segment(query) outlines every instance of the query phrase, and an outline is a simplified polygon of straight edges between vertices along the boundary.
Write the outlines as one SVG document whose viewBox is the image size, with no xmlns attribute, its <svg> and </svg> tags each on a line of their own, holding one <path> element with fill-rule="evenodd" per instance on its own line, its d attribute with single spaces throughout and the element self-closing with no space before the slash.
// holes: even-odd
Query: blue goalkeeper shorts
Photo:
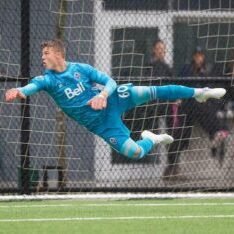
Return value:
<svg viewBox="0 0 234 234">
<path fill-rule="evenodd" d="M 125 85 L 120 85 L 113 94 L 109 97 L 107 106 L 105 116 L 103 120 L 103 124 L 100 126 L 93 132 L 102 138 L 116 150 L 119 152 L 123 144 L 130 136 L 130 131 L 125 125 L 123 122 L 121 117 L 123 113 L 135 107 L 136 105 L 132 100 L 131 94 L 131 90 L 132 84 L 123 84 Z"/>
</svg>

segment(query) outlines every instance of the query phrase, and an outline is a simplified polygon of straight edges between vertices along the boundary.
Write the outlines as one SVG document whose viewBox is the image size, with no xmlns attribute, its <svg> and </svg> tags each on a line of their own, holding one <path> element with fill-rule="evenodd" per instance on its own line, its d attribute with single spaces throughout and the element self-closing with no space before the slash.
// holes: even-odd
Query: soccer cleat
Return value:
<svg viewBox="0 0 234 234">
<path fill-rule="evenodd" d="M 205 102 L 210 98 L 220 99 L 221 98 L 226 94 L 226 90 L 223 88 L 203 88 L 200 94 L 196 95 L 195 98 L 198 102 L 203 103 L 201 102 Z"/>
<path fill-rule="evenodd" d="M 174 140 L 174 138 L 167 134 L 161 134 L 157 135 L 147 130 L 144 130 L 141 134 L 142 138 L 144 139 L 148 138 L 149 139 L 155 144 L 169 144 L 173 142 Z"/>
</svg>

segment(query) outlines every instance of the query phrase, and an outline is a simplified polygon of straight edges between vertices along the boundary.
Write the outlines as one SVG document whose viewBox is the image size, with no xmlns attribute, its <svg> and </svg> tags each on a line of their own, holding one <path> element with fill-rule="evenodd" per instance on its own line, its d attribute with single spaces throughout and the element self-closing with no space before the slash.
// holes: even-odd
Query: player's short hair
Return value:
<svg viewBox="0 0 234 234">
<path fill-rule="evenodd" d="M 54 39 L 50 40 L 42 42 L 41 47 L 43 49 L 47 47 L 49 47 L 53 48 L 62 54 L 63 58 L 64 56 L 65 58 L 66 52 L 65 46 L 62 40 L 58 39 Z"/>
</svg>

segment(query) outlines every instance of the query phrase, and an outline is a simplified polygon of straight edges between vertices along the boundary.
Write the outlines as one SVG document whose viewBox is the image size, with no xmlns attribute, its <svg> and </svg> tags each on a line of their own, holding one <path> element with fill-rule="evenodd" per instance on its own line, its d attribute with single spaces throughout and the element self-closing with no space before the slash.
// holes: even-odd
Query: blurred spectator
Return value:
<svg viewBox="0 0 234 234">
<path fill-rule="evenodd" d="M 163 41 L 161 40 L 156 40 L 154 43 L 153 48 L 151 62 L 152 67 L 153 65 L 153 76 L 156 77 L 171 77 L 172 75 L 172 70 L 169 66 L 165 61 L 166 47 Z"/>
<path fill-rule="evenodd" d="M 180 76 L 185 77 L 204 77 L 209 76 L 210 70 L 208 67 L 206 63 L 205 55 L 201 48 L 201 47 L 198 46 L 194 52 L 192 56 L 192 60 L 190 64 L 185 64 L 180 73 Z"/>
<path fill-rule="evenodd" d="M 179 158 L 181 151 L 186 150 L 189 145 L 189 140 L 191 137 L 192 127 L 195 123 L 199 123 L 202 128 L 209 136 L 211 140 L 211 147 L 212 155 L 222 154 L 221 155 L 220 159 L 223 159 L 224 151 L 224 140 L 228 135 L 228 129 L 224 122 L 217 118 L 216 113 L 218 107 L 219 109 L 219 102 L 216 100 L 201 104 L 193 100 L 183 101 L 177 100 L 177 101 L 166 106 L 161 104 L 157 114 L 158 115 L 166 115 L 167 132 L 173 136 L 175 140 L 172 144 L 169 145 L 168 152 L 167 165 L 163 174 L 163 179 L 185 179 L 180 172 L 179 163 Z M 153 67 L 153 77 L 172 77 L 173 71 L 165 61 L 166 48 L 164 43 L 160 39 L 154 43 L 153 50 L 153 55 L 151 63 Z M 179 76 L 188 77 L 204 77 L 209 76 L 209 70 L 206 63 L 205 55 L 200 47 L 197 47 L 193 54 L 191 63 L 184 66 Z M 204 83 L 200 85 L 198 81 L 197 87 L 203 87 Z"/>
<path fill-rule="evenodd" d="M 211 141 L 211 151 L 213 156 L 217 156 L 217 152 L 219 155 L 220 162 L 222 161 L 224 154 L 224 140 L 229 134 L 228 128 L 224 121 L 223 121 L 217 117 L 217 110 L 220 109 L 220 104 L 219 100 L 213 100 L 206 103 L 201 104 L 192 99 L 191 100 L 182 102 L 179 109 L 179 114 L 186 114 L 185 121 L 182 123 L 184 126 L 181 143 L 182 144 L 181 148 L 186 149 L 188 146 L 192 130 L 192 126 L 197 122 L 202 128 L 209 136 Z M 207 69 L 204 52 L 198 47 L 192 56 L 192 60 L 190 64 L 184 66 L 180 75 L 184 77 L 204 77 L 209 76 L 209 69 Z M 197 82 L 196 85 L 197 87 L 201 87 L 204 85 Z"/>
<path fill-rule="evenodd" d="M 169 103 L 168 105 L 162 104 L 164 105 L 159 105 L 157 115 L 161 115 L 165 116 L 166 114 L 166 118 L 167 128 L 168 128 L 167 132 L 173 136 L 175 140 L 172 144 L 169 145 L 168 152 L 167 165 L 163 174 L 164 178 L 168 178 L 170 176 L 179 175 L 179 168 L 177 163 L 179 160 L 179 152 L 183 149 L 184 145 L 180 143 L 181 136 L 183 129 L 179 127 L 179 123 L 182 123 L 179 118 L 178 114 L 178 110 L 180 102 L 179 100 L 173 103 Z M 172 77 L 173 72 L 169 65 L 165 62 L 166 48 L 165 43 L 161 40 L 157 40 L 153 46 L 153 54 L 151 64 L 153 67 L 153 77 Z"/>
</svg>

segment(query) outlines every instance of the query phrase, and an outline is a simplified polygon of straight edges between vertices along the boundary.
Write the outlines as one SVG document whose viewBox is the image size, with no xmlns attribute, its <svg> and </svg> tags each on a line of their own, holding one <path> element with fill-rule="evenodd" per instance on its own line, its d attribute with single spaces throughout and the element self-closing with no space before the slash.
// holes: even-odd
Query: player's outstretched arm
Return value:
<svg viewBox="0 0 234 234">
<path fill-rule="evenodd" d="M 8 102 L 12 101 L 16 99 L 24 99 L 28 96 L 32 95 L 38 92 L 43 89 L 42 85 L 40 85 L 40 83 L 36 82 L 38 83 L 31 83 L 23 87 L 15 88 L 7 90 L 7 92 L 5 94 L 5 100 Z"/>
<path fill-rule="evenodd" d="M 12 88 L 12 89 L 7 90 L 5 94 L 5 100 L 8 102 L 14 101 L 16 99 L 24 99 L 27 97 L 16 88 Z"/>
</svg>

